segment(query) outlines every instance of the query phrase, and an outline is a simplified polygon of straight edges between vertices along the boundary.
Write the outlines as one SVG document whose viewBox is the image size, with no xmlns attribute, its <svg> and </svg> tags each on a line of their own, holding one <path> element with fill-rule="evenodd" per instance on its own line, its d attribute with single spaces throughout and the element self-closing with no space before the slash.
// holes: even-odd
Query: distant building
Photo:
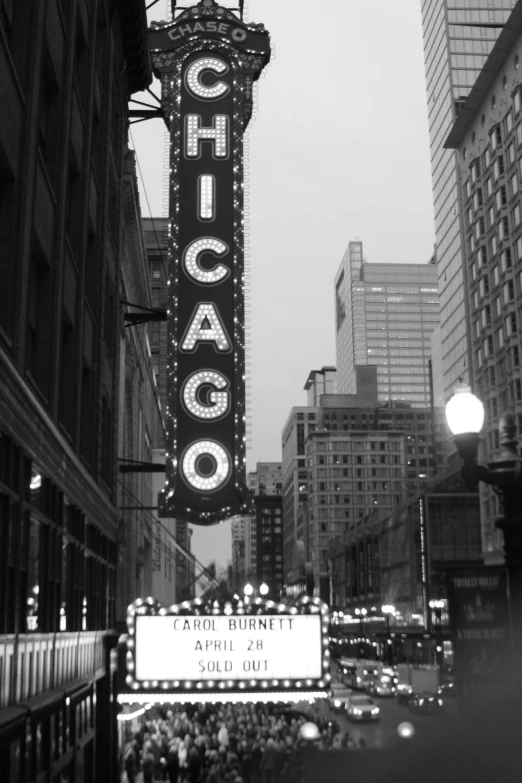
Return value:
<svg viewBox="0 0 522 783">
<path fill-rule="evenodd" d="M 286 582 L 288 573 L 292 568 L 292 563 L 294 559 L 294 549 L 296 542 L 301 536 L 298 527 L 299 506 L 307 500 L 307 475 L 305 453 L 305 443 L 309 433 L 315 430 L 318 407 L 293 407 L 282 432 L 282 471 L 283 493 L 283 564 Z"/>
<path fill-rule="evenodd" d="M 168 302 L 168 219 L 155 217 L 153 218 L 142 218 L 142 227 L 148 263 L 148 270 L 150 290 L 150 307 L 159 317 L 166 313 Z M 167 526 L 188 556 L 184 556 L 178 549 L 176 553 L 176 585 L 177 595 L 185 600 L 194 596 L 195 585 L 194 562 L 190 556 L 190 532 L 188 523 L 182 520 L 164 520 L 162 524 Z M 151 359 L 162 410 L 165 414 L 167 407 L 167 320 L 159 318 L 147 322 L 147 334 L 150 347 Z M 159 492 L 164 486 L 164 474 L 156 474 L 155 491 Z M 163 443 L 163 463 L 165 444 Z M 157 460 L 162 461 L 159 453 Z"/>
<path fill-rule="evenodd" d="M 365 609 L 364 622 L 365 637 L 385 643 L 387 621 L 381 610 L 382 605 L 393 606 L 393 612 L 390 616 L 390 630 L 394 638 L 393 655 L 401 660 L 431 662 L 435 659 L 433 639 L 440 631 L 446 654 L 450 654 L 447 604 L 441 613 L 441 628 L 437 627 L 437 619 L 429 604 L 431 598 L 446 601 L 444 569 L 453 566 L 480 562 L 480 526 L 478 493 L 470 493 L 464 487 L 458 467 L 448 467 L 429 482 L 422 492 L 396 507 L 390 515 L 379 514 L 373 521 L 370 536 L 367 529 L 354 536 L 347 534 L 330 542 L 328 554 L 332 561 L 334 605 L 343 611 L 343 633 L 346 639 L 360 637 L 361 623 L 355 609 Z"/>
<path fill-rule="evenodd" d="M 248 582 L 255 581 L 257 554 L 257 545 L 255 516 L 252 514 L 232 518 L 231 527 L 232 534 L 233 562 L 234 568 L 237 573 L 237 578 L 242 586 Z"/>
<path fill-rule="evenodd" d="M 320 370 L 313 370 L 310 374 L 304 388 L 307 392 L 307 405 L 310 407 L 315 407 L 319 405 L 319 399 L 322 394 L 336 394 L 338 390 L 337 377 L 337 369 L 334 367 L 324 367 Z"/>
<path fill-rule="evenodd" d="M 258 589 L 262 583 L 266 584 L 269 589 L 268 597 L 276 601 L 280 599 L 284 584 L 283 563 L 282 505 L 282 494 L 267 495 L 261 494 L 254 498 L 257 548 L 256 575 L 256 585 Z"/>
<path fill-rule="evenodd" d="M 360 534 L 362 521 L 369 537 L 374 535 L 375 515 L 389 514 L 408 497 L 417 493 L 436 472 L 436 466 L 445 462 L 445 438 L 447 431 L 443 409 L 435 410 L 435 430 L 432 421 L 431 409 L 380 407 L 348 407 L 346 394 L 320 398 L 324 405 L 318 409 L 316 430 L 309 434 L 305 448 L 308 475 L 306 511 L 308 527 L 307 536 L 307 559 L 312 561 L 315 578 L 327 572 L 327 552 L 330 539 L 345 534 L 354 540 Z"/>
<path fill-rule="evenodd" d="M 256 466 L 256 470 L 248 473 L 248 487 L 256 496 L 261 495 L 282 495 L 282 464 L 277 462 L 258 462 Z"/>
<path fill-rule="evenodd" d="M 429 362 L 431 357 L 431 334 L 439 323 L 439 305 L 437 271 L 435 264 L 367 263 L 363 258 L 363 244 L 358 242 L 350 242 L 335 279 L 337 385 L 339 394 L 355 394 L 357 387 L 355 367 L 369 365 L 377 367 L 377 393 L 379 402 L 407 403 L 415 407 L 430 407 L 431 397 Z"/>
<path fill-rule="evenodd" d="M 462 377 L 466 382 L 470 382 L 470 328 L 466 297 L 469 284 L 465 268 L 463 227 L 464 215 L 458 184 L 458 160 L 455 152 L 444 148 L 447 136 L 462 107 L 517 0 L 496 0 L 466 3 L 461 0 L 422 0 L 421 6 L 425 60 L 430 152 L 432 173 L 437 265 L 440 296 L 441 336 L 441 353 L 443 373 L 443 393 L 447 402 L 458 379 Z"/>
<path fill-rule="evenodd" d="M 161 474 L 150 472 L 137 472 L 132 469 L 132 460 L 148 463 L 164 461 L 164 450 L 157 459 L 159 447 L 164 444 L 164 422 L 147 337 L 146 325 L 134 325 L 124 327 L 119 344 L 120 356 L 119 365 L 124 368 L 120 383 L 123 396 L 118 407 L 118 451 L 120 472 L 118 486 L 120 515 L 119 530 L 120 555 L 117 576 L 117 596 L 116 615 L 119 630 L 126 629 L 126 608 L 139 596 L 153 595 L 168 606 L 176 601 L 176 553 L 168 520 L 160 521 L 150 509 L 156 504 L 157 493 L 156 484 Z M 124 162 L 123 191 L 123 255 L 126 261 L 121 270 L 121 300 L 146 307 L 150 306 L 150 296 L 147 259 L 144 248 L 134 150 L 127 150 Z"/>
<path fill-rule="evenodd" d="M 522 251 L 522 81 L 520 60 L 522 56 L 522 2 L 517 2 L 506 27 L 502 30 L 473 86 L 447 139 L 446 146 L 458 152 L 459 179 L 464 210 L 464 242 L 463 255 L 468 283 L 467 292 L 474 390 L 484 403 L 486 415 L 479 457 L 486 462 L 493 458 L 499 446 L 498 419 L 507 411 L 517 417 L 518 431 L 522 433 Z M 493 489 L 480 483 L 483 546 L 486 563 L 503 562 L 501 531 L 495 528 L 495 520 L 500 514 L 500 505 Z"/>
</svg>

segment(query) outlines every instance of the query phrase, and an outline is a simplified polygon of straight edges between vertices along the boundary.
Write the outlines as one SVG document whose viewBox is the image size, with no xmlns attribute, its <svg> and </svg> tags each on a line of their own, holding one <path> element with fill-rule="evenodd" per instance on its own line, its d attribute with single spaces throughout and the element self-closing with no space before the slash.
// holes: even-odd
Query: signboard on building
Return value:
<svg viewBox="0 0 522 783">
<path fill-rule="evenodd" d="M 138 600 L 129 607 L 127 621 L 129 632 L 127 643 L 127 684 L 132 691 L 177 693 L 186 700 L 187 693 L 238 692 L 248 692 L 265 690 L 289 693 L 298 692 L 301 700 L 306 692 L 325 691 L 329 683 L 328 608 L 319 598 L 305 596 L 292 607 L 259 598 L 244 601 L 204 603 L 199 599 L 165 608 L 152 598 Z"/>
<path fill-rule="evenodd" d="M 245 459 L 246 442 L 245 413 L 245 319 L 243 133 L 251 116 L 253 84 L 270 57 L 270 40 L 262 25 L 245 25 L 230 10 L 222 8 L 212 0 L 203 0 L 182 13 L 173 24 L 154 27 L 149 34 L 154 69 L 162 84 L 162 104 L 170 134 L 169 281 L 168 336 L 166 485 L 159 498 L 159 516 L 180 517 L 196 524 L 211 524 L 248 510 Z"/>
<path fill-rule="evenodd" d="M 510 658 L 509 617 L 505 568 L 500 566 L 474 566 L 467 568 L 459 568 L 448 570 L 446 574 L 446 584 L 451 631 L 454 645 L 455 665 L 455 673 L 462 687 L 475 687 L 498 679 L 501 669 Z"/>
</svg>

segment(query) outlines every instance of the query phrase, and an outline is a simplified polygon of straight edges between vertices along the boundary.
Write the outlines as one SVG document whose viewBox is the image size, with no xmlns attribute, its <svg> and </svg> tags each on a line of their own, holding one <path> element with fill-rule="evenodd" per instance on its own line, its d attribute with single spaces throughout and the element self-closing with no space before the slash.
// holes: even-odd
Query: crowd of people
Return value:
<svg viewBox="0 0 522 783">
<path fill-rule="evenodd" d="M 135 783 L 138 773 L 143 772 L 143 783 L 166 780 L 170 783 L 278 783 L 291 777 L 291 768 L 301 748 L 307 741 L 301 736 L 300 727 L 311 718 L 320 731 L 315 745 L 321 749 L 349 748 L 355 746 L 348 733 L 340 734 L 338 724 L 321 717 L 317 712 L 310 716 L 290 707 L 252 703 L 240 704 L 184 705 L 182 709 L 155 709 L 155 716 L 147 720 L 128 738 L 123 755 L 123 766 L 129 783 Z"/>
</svg>

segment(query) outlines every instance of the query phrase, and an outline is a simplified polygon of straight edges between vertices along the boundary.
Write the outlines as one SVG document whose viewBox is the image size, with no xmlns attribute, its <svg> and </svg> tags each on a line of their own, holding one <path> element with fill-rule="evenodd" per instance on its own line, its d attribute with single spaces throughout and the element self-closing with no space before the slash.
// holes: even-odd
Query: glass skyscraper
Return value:
<svg viewBox="0 0 522 783">
<path fill-rule="evenodd" d="M 344 394 L 356 394 L 355 365 L 377 365 L 377 392 L 379 402 L 407 403 L 414 407 L 429 408 L 431 401 L 429 377 L 431 334 L 439 322 L 439 299 L 436 266 L 432 264 L 366 263 L 363 259 L 362 242 L 350 242 L 335 279 L 336 311 L 336 349 L 338 392 Z"/>
<path fill-rule="evenodd" d="M 444 149 L 443 145 L 465 99 L 469 93 L 493 46 L 502 26 L 508 18 L 516 0 L 421 0 L 422 13 L 434 205 L 437 268 L 439 281 L 443 380 L 445 396 L 449 397 L 459 377 L 470 381 L 469 328 L 470 319 L 467 314 L 463 237 L 462 206 L 458 185 L 458 162 L 455 151 Z"/>
</svg>

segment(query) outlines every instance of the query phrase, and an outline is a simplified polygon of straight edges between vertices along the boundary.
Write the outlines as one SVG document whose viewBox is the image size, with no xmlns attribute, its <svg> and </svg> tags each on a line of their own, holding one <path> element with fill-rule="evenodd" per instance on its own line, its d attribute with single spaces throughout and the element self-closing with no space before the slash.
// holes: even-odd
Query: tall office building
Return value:
<svg viewBox="0 0 522 783">
<path fill-rule="evenodd" d="M 431 334 L 439 322 L 439 301 L 436 266 L 432 264 L 367 263 L 363 259 L 362 241 L 350 242 L 335 279 L 337 380 L 339 394 L 356 393 L 356 366 L 373 365 L 377 367 L 377 393 L 379 402 L 407 403 L 415 407 L 429 407 L 431 400 L 429 369 L 431 350 Z"/>
<path fill-rule="evenodd" d="M 454 150 L 444 149 L 443 145 L 458 114 L 514 5 L 516 0 L 482 0 L 470 4 L 469 0 L 422 0 L 422 13 L 433 188 L 437 264 L 440 294 L 442 360 L 445 397 L 450 398 L 453 387 L 460 377 L 470 382 L 469 318 L 466 297 L 466 274 L 464 263 L 462 204 L 458 186 L 458 160 Z"/>
<path fill-rule="evenodd" d="M 232 537 L 233 563 L 239 590 L 248 581 L 255 580 L 257 556 L 256 525 L 254 514 L 232 517 L 231 529 Z"/>
<path fill-rule="evenodd" d="M 282 438 L 283 513 L 283 563 L 285 579 L 292 568 L 294 549 L 296 541 L 303 538 L 303 524 L 298 525 L 299 516 L 299 506 L 307 500 L 307 476 L 305 456 L 305 442 L 309 433 L 315 430 L 316 423 L 317 408 L 303 406 L 292 409 L 283 429 Z"/>
<path fill-rule="evenodd" d="M 485 423 L 481 438 L 481 462 L 487 462 L 493 458 L 499 447 L 499 425 L 502 414 L 509 412 L 517 417 L 518 432 L 522 432 L 522 214 L 521 200 L 522 184 L 522 0 L 519 0 L 468 97 L 446 141 L 446 146 L 456 151 L 460 172 L 459 178 L 464 209 L 465 250 L 463 254 L 467 269 L 474 390 L 485 405 Z M 487 563 L 502 562 L 502 534 L 494 525 L 500 513 L 498 498 L 491 487 L 480 484 L 483 557 Z"/>
</svg>

